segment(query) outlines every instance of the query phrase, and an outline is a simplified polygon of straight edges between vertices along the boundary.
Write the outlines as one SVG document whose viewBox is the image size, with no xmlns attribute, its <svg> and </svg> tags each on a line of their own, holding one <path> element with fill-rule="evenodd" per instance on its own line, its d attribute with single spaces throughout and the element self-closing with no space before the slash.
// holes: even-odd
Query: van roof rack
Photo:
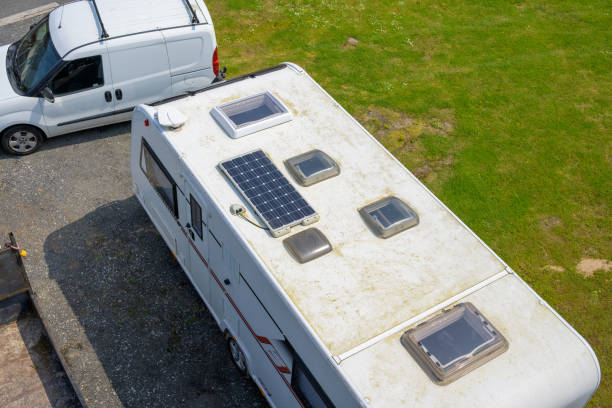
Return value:
<svg viewBox="0 0 612 408">
<path fill-rule="evenodd" d="M 92 0 L 93 6 L 99 21 L 102 33 L 101 34 L 101 38 L 107 38 L 110 36 L 109 35 L 106 30 L 102 21 L 100 13 L 95 0 Z"/>
<path fill-rule="evenodd" d="M 190 0 L 185 0 L 185 2 L 190 12 L 192 17 L 191 22 L 193 24 L 199 24 L 199 20 L 196 13 L 191 4 Z"/>
</svg>

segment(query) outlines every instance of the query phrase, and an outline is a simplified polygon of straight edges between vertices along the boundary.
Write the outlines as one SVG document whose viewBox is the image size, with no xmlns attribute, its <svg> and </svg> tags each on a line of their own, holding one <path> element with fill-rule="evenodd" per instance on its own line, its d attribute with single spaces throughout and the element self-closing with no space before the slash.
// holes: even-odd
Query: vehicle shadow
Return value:
<svg viewBox="0 0 612 408">
<path fill-rule="evenodd" d="M 46 333 L 44 327 L 33 306 L 31 304 L 26 312 L 20 316 L 16 322 L 18 330 L 27 351 L 31 365 L 37 375 L 46 395 L 46 401 L 42 396 L 30 395 L 23 399 L 24 404 L 33 404 L 37 402 L 48 403 L 54 408 L 80 408 L 81 405 L 64 370 Z M 27 377 L 25 373 L 23 379 L 16 375 L 28 370 L 28 367 L 20 367 L 13 373 L 18 377 L 13 380 L 19 382 L 20 380 L 27 381 Z"/>
<path fill-rule="evenodd" d="M 34 156 L 45 151 L 61 148 L 68 146 L 91 142 L 97 140 L 111 138 L 130 133 L 131 129 L 130 121 L 121 123 L 103 126 L 54 137 L 46 140 L 38 151 L 32 154 Z M 8 154 L 0 149 L 0 160 L 19 160 L 28 156 L 20 156 Z"/>
<path fill-rule="evenodd" d="M 86 398 L 95 396 L 97 406 L 113 406 L 110 393 L 94 393 L 96 387 L 101 388 L 99 378 L 106 375 L 122 406 L 128 407 L 207 406 L 221 407 L 266 406 L 253 382 L 239 375 L 229 356 L 223 336 L 211 315 L 136 198 L 132 197 L 104 205 L 80 219 L 50 234 L 44 242 L 44 256 L 49 269 L 49 278 L 61 292 L 61 296 L 39 293 L 39 300 L 49 316 L 74 316 L 78 324 L 59 321 L 50 323 L 61 332 L 55 335 L 59 349 L 70 368 L 70 374 Z M 97 364 L 90 364 L 87 342 L 93 347 L 94 356 L 101 364 L 103 373 L 96 372 Z M 71 309 L 67 315 L 63 309 Z"/>
</svg>

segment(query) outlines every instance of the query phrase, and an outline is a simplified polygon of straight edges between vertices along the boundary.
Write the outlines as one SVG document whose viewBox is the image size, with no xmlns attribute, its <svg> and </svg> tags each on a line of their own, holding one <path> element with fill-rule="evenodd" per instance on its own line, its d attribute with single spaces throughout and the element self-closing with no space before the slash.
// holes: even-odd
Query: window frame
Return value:
<svg viewBox="0 0 612 408">
<path fill-rule="evenodd" d="M 205 225 L 203 218 L 203 214 L 202 207 L 192 194 L 190 194 L 190 207 L 191 225 L 200 239 L 203 240 L 203 225 Z M 194 203 L 199 211 L 199 223 L 197 227 L 194 221 Z"/>
<path fill-rule="evenodd" d="M 139 167 L 149 182 L 155 192 L 162 200 L 165 206 L 170 210 L 172 215 L 178 220 L 179 216 L 177 194 L 177 185 L 172 177 L 153 150 L 148 142 L 143 137 L 141 140 L 141 149 Z M 173 201 L 172 206 L 167 201 L 166 197 L 158 192 L 146 169 L 142 167 L 144 151 L 146 150 L 156 164 L 168 180 L 172 186 L 173 196 Z"/>
<path fill-rule="evenodd" d="M 105 77 L 103 56 L 100 54 L 79 58 L 74 60 L 66 61 L 57 71 L 47 82 L 45 86 L 50 88 L 54 95 L 54 96 L 59 97 L 66 96 L 78 93 L 85 92 L 90 90 L 103 88 L 105 84 Z M 73 91 L 62 93 L 56 93 L 53 87 L 53 83 L 57 76 L 72 63 L 81 60 L 88 59 L 91 58 L 99 58 L 99 63 L 102 69 L 102 82 L 97 87 L 91 86 L 85 88 Z"/>
</svg>

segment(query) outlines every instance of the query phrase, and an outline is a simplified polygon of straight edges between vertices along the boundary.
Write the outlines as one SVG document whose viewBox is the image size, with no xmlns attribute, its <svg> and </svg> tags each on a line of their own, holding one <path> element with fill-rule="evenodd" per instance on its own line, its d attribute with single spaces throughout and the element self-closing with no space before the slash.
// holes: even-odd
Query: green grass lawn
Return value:
<svg viewBox="0 0 612 408">
<path fill-rule="evenodd" d="M 612 1 L 572 1 L 404 1 L 354 0 L 350 2 L 331 0 L 291 1 L 207 0 L 216 27 L 221 61 L 231 77 L 287 61 L 298 63 L 361 122 L 592 344 L 602 367 L 602 384 L 589 406 L 602 407 L 612 404 L 611 309 L 610 291 L 612 248 L 610 207 L 612 192 L 612 75 Z M 350 36 L 358 40 L 357 45 L 346 42 Z"/>
</svg>

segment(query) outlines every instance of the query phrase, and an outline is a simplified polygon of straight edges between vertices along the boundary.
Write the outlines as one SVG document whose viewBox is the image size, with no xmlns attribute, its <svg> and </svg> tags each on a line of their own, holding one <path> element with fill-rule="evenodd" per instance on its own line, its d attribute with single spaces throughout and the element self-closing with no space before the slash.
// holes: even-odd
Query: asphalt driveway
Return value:
<svg viewBox="0 0 612 408">
<path fill-rule="evenodd" d="M 238 374 L 229 356 L 223 336 L 212 317 L 132 193 L 129 169 L 129 122 L 51 139 L 35 155 L 15 157 L 0 153 L 0 240 L 12 230 L 28 253 L 26 265 L 31 283 L 60 351 L 68 363 L 68 370 L 88 407 L 265 407 L 266 403 L 253 383 Z M 21 37 L 37 18 L 0 27 L 0 44 L 7 44 Z M 9 0 L 3 2 L 0 18 L 46 2 Z"/>
</svg>

